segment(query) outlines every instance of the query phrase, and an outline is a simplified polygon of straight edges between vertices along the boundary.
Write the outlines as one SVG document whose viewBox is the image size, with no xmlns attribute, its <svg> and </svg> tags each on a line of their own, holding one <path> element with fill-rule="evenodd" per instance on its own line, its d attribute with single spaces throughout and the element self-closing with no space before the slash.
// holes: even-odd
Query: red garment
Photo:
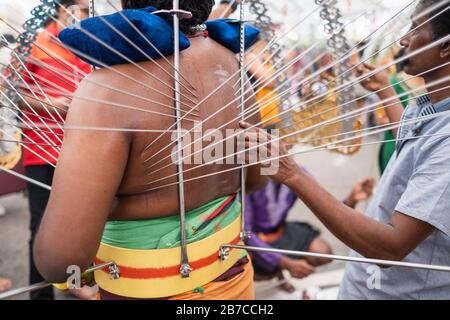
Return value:
<svg viewBox="0 0 450 320">
<path fill-rule="evenodd" d="M 90 66 L 81 60 L 59 44 L 51 35 L 56 37 L 59 32 L 56 23 L 52 23 L 45 28 L 46 32 L 39 33 L 33 47 L 26 66 L 28 70 L 34 78 L 32 79 L 27 71 L 24 71 L 23 76 L 25 80 L 37 96 L 41 97 L 40 91 L 36 84 L 36 82 L 40 85 L 49 98 L 60 97 L 59 93 L 52 92 L 53 90 L 62 91 L 68 90 L 71 94 L 75 91 L 78 84 L 83 76 L 91 71 Z M 50 144 L 61 147 L 62 143 L 58 139 L 63 140 L 63 131 L 58 128 L 54 128 L 56 124 L 49 113 L 45 111 L 38 112 L 39 117 L 30 114 L 31 110 L 26 108 L 28 119 L 24 116 L 22 121 L 36 123 L 45 133 L 30 129 L 24 129 L 23 132 L 28 138 L 24 138 L 24 142 L 32 142 L 40 144 Z M 36 153 L 42 157 L 40 157 L 23 147 L 23 162 L 25 166 L 42 165 L 50 163 L 56 164 L 59 153 L 51 146 L 39 146 L 31 144 L 27 146 Z M 61 119 L 55 112 L 53 116 L 62 126 Z M 51 131 L 45 127 L 45 122 L 55 134 L 50 133 Z M 58 111 L 64 120 L 64 112 L 58 110 Z M 54 110 L 50 106 L 46 105 L 49 111 Z M 39 62 L 46 64 L 42 67 Z M 41 99 L 46 102 L 45 98 Z"/>
</svg>

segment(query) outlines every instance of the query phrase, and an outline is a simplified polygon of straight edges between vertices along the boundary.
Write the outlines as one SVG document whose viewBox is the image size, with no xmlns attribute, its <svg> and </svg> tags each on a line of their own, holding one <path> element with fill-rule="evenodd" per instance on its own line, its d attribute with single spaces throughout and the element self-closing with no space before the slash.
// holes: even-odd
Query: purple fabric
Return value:
<svg viewBox="0 0 450 320">
<path fill-rule="evenodd" d="M 265 189 L 246 196 L 245 207 L 245 220 L 246 228 L 251 234 L 251 238 L 246 241 L 246 245 L 269 248 L 272 247 L 257 237 L 257 233 L 270 233 L 277 230 L 286 220 L 289 211 L 297 200 L 297 195 L 286 186 L 270 181 Z M 273 272 L 277 269 L 282 256 L 281 254 L 273 253 L 253 252 L 252 257 L 259 266 L 265 269 L 269 272 Z"/>
</svg>

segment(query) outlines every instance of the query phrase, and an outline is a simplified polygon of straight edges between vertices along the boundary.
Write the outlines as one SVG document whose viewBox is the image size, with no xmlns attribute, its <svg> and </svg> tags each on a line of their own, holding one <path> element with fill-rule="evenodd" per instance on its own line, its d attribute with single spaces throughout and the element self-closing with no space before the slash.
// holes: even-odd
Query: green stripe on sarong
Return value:
<svg viewBox="0 0 450 320">
<path fill-rule="evenodd" d="M 146 220 L 120 221 L 111 221 L 107 222 L 103 235 L 102 242 L 109 245 L 128 249 L 147 250 L 172 248 L 181 246 L 180 235 L 180 223 L 179 216 L 168 217 Z M 225 202 L 229 199 L 229 195 L 213 201 L 201 207 L 191 211 L 186 214 L 187 236 L 187 244 L 195 242 L 203 239 L 224 228 L 232 223 L 241 214 L 241 204 L 237 195 L 228 206 L 226 212 L 222 212 L 205 226 L 202 226 L 209 216 Z M 196 230 L 201 226 L 201 230 Z"/>
</svg>

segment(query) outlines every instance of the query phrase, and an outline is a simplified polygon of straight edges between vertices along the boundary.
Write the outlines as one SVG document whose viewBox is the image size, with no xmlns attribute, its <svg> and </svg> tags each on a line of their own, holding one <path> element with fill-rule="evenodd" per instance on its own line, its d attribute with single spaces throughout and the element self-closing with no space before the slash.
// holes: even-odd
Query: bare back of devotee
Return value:
<svg viewBox="0 0 450 320">
<path fill-rule="evenodd" d="M 67 117 L 63 147 L 53 181 L 53 188 L 41 228 L 41 234 L 55 233 L 47 241 L 58 235 L 63 239 L 56 250 L 54 243 L 46 244 L 46 236 L 41 236 L 42 254 L 47 255 L 46 247 L 52 247 L 51 256 L 64 256 L 69 251 L 76 251 L 73 263 L 80 265 L 80 261 L 85 261 L 87 267 L 97 251 L 106 220 L 140 220 L 175 215 L 179 214 L 179 199 L 176 173 L 177 168 L 170 156 L 175 147 L 171 131 L 158 139 L 160 132 L 139 132 L 139 130 L 164 130 L 176 124 L 174 117 L 117 107 L 123 105 L 175 116 L 175 110 L 147 102 L 153 100 L 169 106 L 174 106 L 173 78 L 168 74 L 173 74 L 173 68 L 161 59 L 157 62 L 170 73 L 165 73 L 153 61 L 143 62 L 138 64 L 156 77 L 151 77 L 131 64 L 115 66 L 114 69 L 145 84 L 145 86 L 107 69 L 96 70 L 79 86 L 76 97 L 88 96 L 97 102 L 87 101 L 81 98 L 74 98 Z M 235 85 L 239 78 L 239 65 L 234 53 L 208 38 L 196 37 L 191 39 L 191 47 L 181 53 L 181 74 L 192 84 L 196 98 L 183 87 L 182 92 L 183 110 L 188 109 L 187 105 L 190 99 L 200 102 L 232 75 L 237 75 L 197 108 L 198 112 L 187 116 L 193 120 L 202 121 L 232 101 L 237 101 L 203 123 L 203 131 L 219 128 L 228 122 L 233 121 L 221 130 L 239 128 L 240 107 Z M 185 180 L 208 174 L 213 175 L 185 183 L 186 211 L 197 208 L 217 198 L 238 192 L 240 188 L 240 170 L 234 170 L 223 173 L 219 171 L 238 166 L 234 165 L 209 165 L 185 173 Z M 260 183 L 259 168 L 249 168 L 247 183 L 251 189 Z M 128 92 L 133 96 L 98 86 L 94 83 L 100 83 Z M 80 130 L 80 127 L 117 128 L 126 130 Z M 55 263 L 54 270 L 49 270 L 49 276 L 60 274 L 61 265 Z M 193 129 L 194 122 L 184 120 L 183 129 Z M 147 162 L 144 161 L 170 144 L 168 148 Z M 154 184 L 150 182 L 171 175 L 175 176 Z M 148 191 L 171 183 L 175 185 Z M 166 159 L 149 170 L 151 166 L 166 157 Z M 249 97 L 249 103 L 254 104 L 254 97 Z M 65 230 L 61 230 L 61 226 L 73 226 Z M 194 166 L 185 164 L 185 171 Z M 158 93 L 148 87 L 161 91 L 165 96 Z M 74 245 L 69 239 L 77 239 Z M 163 170 L 151 173 L 166 166 Z M 151 148 L 145 150 L 151 142 Z M 48 256 L 41 259 L 52 259 Z M 215 141 L 203 143 L 207 145 Z"/>
<path fill-rule="evenodd" d="M 116 134 L 129 141 L 127 152 L 127 161 L 123 171 L 109 172 L 110 177 L 118 176 L 122 177 L 109 219 L 120 220 L 152 218 L 178 214 L 179 207 L 177 167 L 170 155 L 175 152 L 175 118 L 137 111 L 116 108 L 112 106 L 92 104 L 81 100 L 74 100 L 66 125 L 71 126 L 102 126 L 93 122 L 99 117 L 111 118 L 112 122 L 104 127 L 153 130 L 164 130 L 171 127 L 170 131 L 162 136 L 160 132 L 133 132 Z M 225 129 L 238 129 L 238 122 L 240 111 L 235 84 L 239 77 L 237 59 L 231 52 L 209 38 L 199 37 L 191 39 L 192 47 L 181 53 L 181 74 L 194 88 L 189 90 L 195 93 L 196 98 L 188 91 L 189 85 L 182 86 L 182 109 L 188 110 L 198 102 L 202 100 L 231 76 L 235 75 L 225 86 L 195 109 L 199 111 L 187 115 L 185 119 L 203 121 L 234 100 L 236 101 L 201 125 L 204 135 L 208 130 L 220 128 L 229 122 L 233 122 L 220 130 L 225 138 Z M 159 102 L 168 106 L 174 106 L 174 102 L 170 97 L 174 97 L 174 90 L 130 64 L 116 67 L 116 69 L 167 95 L 166 97 L 132 81 L 127 81 L 120 75 L 108 70 L 97 71 L 89 78 L 93 81 L 108 84 L 135 95 Z M 238 192 L 240 186 L 240 170 L 225 172 L 185 183 L 186 201 L 186 209 L 191 210 L 220 197 Z M 95 84 L 85 83 L 80 88 L 78 94 L 90 96 L 100 100 L 105 100 L 171 115 L 175 115 L 174 110 L 117 92 L 106 90 L 102 93 Z M 152 62 L 145 62 L 139 64 L 163 82 L 172 86 L 174 81 L 169 74 L 173 73 L 172 67 L 162 61 L 169 75 L 160 69 Z M 186 180 L 232 168 L 237 165 L 207 165 L 195 170 L 189 171 L 184 175 Z M 75 130 L 66 135 L 66 147 L 80 133 Z M 183 129 L 190 130 L 195 126 L 192 120 L 183 120 Z M 199 151 L 202 156 L 203 150 L 191 147 L 191 153 Z M 193 143 L 199 136 L 190 134 L 190 139 Z M 112 161 L 121 154 L 112 154 L 109 157 Z M 183 167 L 188 170 L 196 166 L 187 164 Z M 153 183 L 151 182 L 168 176 L 172 177 Z M 218 141 L 203 142 L 203 147 L 207 145 Z M 103 143 L 112 143 L 110 138 Z M 195 128 L 200 130 L 200 124 Z M 168 184 L 176 185 L 163 187 Z M 59 171 L 65 171 L 64 167 Z"/>
</svg>

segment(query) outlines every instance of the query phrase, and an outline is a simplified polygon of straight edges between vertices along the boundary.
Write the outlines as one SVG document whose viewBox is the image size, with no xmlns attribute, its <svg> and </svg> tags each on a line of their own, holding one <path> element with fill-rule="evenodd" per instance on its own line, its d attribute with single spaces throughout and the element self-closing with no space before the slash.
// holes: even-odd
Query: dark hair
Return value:
<svg viewBox="0 0 450 320">
<path fill-rule="evenodd" d="M 215 0 L 180 0 L 180 9 L 191 12 L 193 16 L 193 18 L 180 21 L 180 30 L 184 33 L 190 33 L 190 27 L 201 24 L 205 22 L 208 18 L 212 10 Z M 169 10 L 173 8 L 173 0 L 121 0 L 123 9 L 140 9 L 145 7 L 152 6 L 160 10 Z"/>
<path fill-rule="evenodd" d="M 9 44 L 16 43 L 16 39 L 12 34 L 6 33 L 4 34 L 2 34 L 2 36 L 0 40 L 0 48 L 1 48 L 8 45 Z M 4 40 L 5 39 L 7 40 Z"/>
<path fill-rule="evenodd" d="M 56 15 L 57 18 L 58 12 L 61 6 L 67 7 L 66 8 L 71 6 L 77 4 L 78 0 L 58 0 L 54 2 Z"/>
<path fill-rule="evenodd" d="M 54 2 L 53 14 L 51 16 L 48 16 L 44 23 L 44 27 L 48 26 L 50 24 L 55 20 L 59 18 L 59 10 L 61 6 L 67 7 L 66 8 L 71 6 L 77 4 L 78 0 L 58 0 Z"/>
<path fill-rule="evenodd" d="M 447 2 L 440 0 L 420 0 L 422 1 L 418 4 L 424 8 L 426 8 L 437 5 L 439 6 L 435 10 L 431 11 L 428 15 L 430 18 L 444 10 L 446 11 L 433 18 L 430 22 L 433 28 L 434 40 L 442 38 L 450 34 L 450 6 Z M 441 6 L 437 4 L 442 3 Z"/>
</svg>

